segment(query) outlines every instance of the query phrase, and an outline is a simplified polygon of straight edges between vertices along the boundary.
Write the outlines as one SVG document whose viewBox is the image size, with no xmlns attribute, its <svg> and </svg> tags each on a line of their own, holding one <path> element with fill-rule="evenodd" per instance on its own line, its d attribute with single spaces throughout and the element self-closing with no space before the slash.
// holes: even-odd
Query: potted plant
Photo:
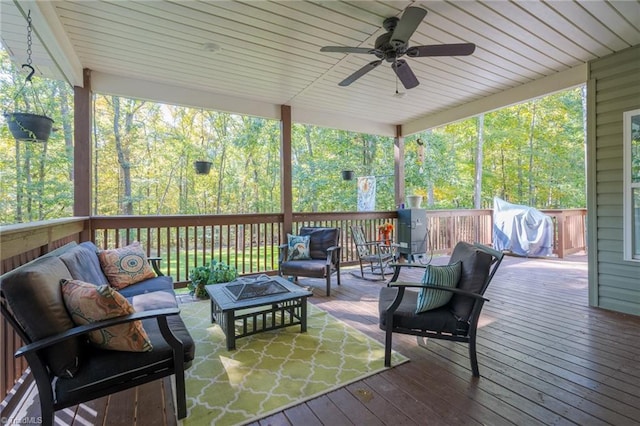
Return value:
<svg viewBox="0 0 640 426">
<path fill-rule="evenodd" d="M 209 280 L 210 272 L 209 266 L 198 266 L 190 270 L 189 277 L 191 281 L 187 285 L 191 295 L 200 298 L 207 298 L 207 294 L 205 288 Z"/>
<path fill-rule="evenodd" d="M 378 241 L 379 241 L 386 245 L 390 245 L 391 243 L 391 234 L 394 228 L 393 224 L 389 222 L 388 222 L 378 226 Z"/>
<path fill-rule="evenodd" d="M 238 277 L 237 270 L 232 266 L 220 261 L 213 259 L 210 265 L 210 274 L 208 284 L 224 283 L 232 281 Z"/>
<path fill-rule="evenodd" d="M 350 170 L 344 170 L 340 173 L 342 174 L 342 179 L 345 180 L 352 180 L 354 176 L 354 171 Z"/>
<path fill-rule="evenodd" d="M 414 189 L 411 193 L 411 195 L 407 195 L 406 200 L 407 204 L 407 208 L 420 208 L 423 200 L 426 196 L 426 191 L 423 189 Z"/>
<path fill-rule="evenodd" d="M 232 281 L 239 276 L 234 266 L 228 265 L 224 262 L 213 259 L 208 265 L 198 266 L 191 269 L 189 277 L 191 281 L 187 285 L 191 295 L 192 295 L 198 298 L 207 298 L 208 296 L 205 289 L 205 286 L 211 284 L 224 283 Z"/>
<path fill-rule="evenodd" d="M 37 142 L 45 142 L 49 139 L 52 129 L 54 121 L 50 118 L 44 115 L 35 114 L 23 112 L 15 112 L 11 113 L 4 113 L 9 129 L 15 139 L 17 140 Z"/>
<path fill-rule="evenodd" d="M 4 112 L 5 117 L 10 131 L 16 140 L 39 142 L 47 142 L 53 128 L 53 120 L 44 114 L 37 114 L 26 112 Z M 36 90 L 33 86 L 32 79 L 35 73 L 35 69 L 32 65 L 31 53 L 32 39 L 32 23 L 30 9 L 27 18 L 28 25 L 27 28 L 27 50 L 28 54 L 27 63 L 22 65 L 22 69 L 27 69 L 29 73 L 20 89 L 13 99 L 14 100 L 20 96 L 25 96 L 25 88 L 29 85 L 33 92 L 34 96 L 34 101 L 32 104 L 37 106 L 39 102 Z"/>
<path fill-rule="evenodd" d="M 196 161 L 195 160 L 194 165 L 196 172 L 196 174 L 209 174 L 212 165 L 212 161 Z"/>
</svg>

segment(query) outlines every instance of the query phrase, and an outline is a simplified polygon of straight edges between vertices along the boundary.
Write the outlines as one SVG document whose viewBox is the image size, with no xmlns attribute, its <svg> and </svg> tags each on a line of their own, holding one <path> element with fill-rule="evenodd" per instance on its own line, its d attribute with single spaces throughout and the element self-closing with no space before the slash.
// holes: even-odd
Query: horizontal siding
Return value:
<svg viewBox="0 0 640 426">
<path fill-rule="evenodd" d="M 597 250 L 597 274 L 592 275 L 596 281 L 589 284 L 597 287 L 597 297 L 596 304 L 602 308 L 640 315 L 640 263 L 623 261 L 623 231 L 622 227 L 623 209 L 623 130 L 622 118 L 624 111 L 640 108 L 640 46 L 636 46 L 590 63 L 590 75 L 595 84 L 595 164 L 595 191 Z"/>
</svg>

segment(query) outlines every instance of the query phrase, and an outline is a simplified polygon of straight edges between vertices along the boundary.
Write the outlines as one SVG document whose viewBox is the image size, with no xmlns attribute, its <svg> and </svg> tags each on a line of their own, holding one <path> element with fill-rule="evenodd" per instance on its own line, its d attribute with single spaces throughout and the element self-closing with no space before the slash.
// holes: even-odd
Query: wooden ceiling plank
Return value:
<svg viewBox="0 0 640 426">
<path fill-rule="evenodd" d="M 170 22 L 136 10 L 121 8 L 123 7 L 109 9 L 110 4 L 100 5 L 95 7 L 98 8 L 104 13 L 114 14 L 109 23 L 114 26 L 118 25 L 130 27 L 128 33 L 145 30 L 141 35 L 147 34 L 159 44 L 163 42 L 170 43 L 173 38 L 204 52 L 203 43 L 214 41 L 224 49 L 230 45 L 240 50 L 255 50 L 260 49 L 269 52 L 272 58 L 276 58 L 280 55 L 285 54 L 291 56 L 292 52 L 291 46 L 283 46 L 276 43 L 266 44 L 264 39 L 245 32 L 241 37 L 230 36 L 218 26 L 201 22 L 197 25 L 186 26 L 182 24 L 174 25 L 173 15 L 168 12 L 164 12 L 158 9 L 150 8 L 153 13 L 171 17 Z M 314 50 L 297 52 L 297 56 L 313 60 L 317 60 L 319 64 L 328 59 Z M 127 2 L 126 4 L 139 9 L 145 9 L 137 4 Z M 76 11 L 81 13 L 82 5 L 75 5 Z M 86 8 L 92 8 L 94 3 L 92 1 Z M 82 19 L 76 15 L 74 19 Z M 69 10 L 65 15 L 70 15 Z M 117 32 L 112 30 L 115 36 Z M 126 31 L 122 29 L 118 32 Z"/>
<path fill-rule="evenodd" d="M 512 71 L 520 70 L 516 72 L 531 79 L 540 78 L 550 71 L 548 67 L 523 54 L 516 46 L 510 46 L 507 35 L 489 27 L 485 23 L 474 18 L 464 20 L 465 14 L 458 12 L 458 16 L 444 16 L 434 13 L 429 16 L 434 27 L 442 31 L 446 31 L 442 28 L 448 28 L 447 33 L 453 28 L 462 41 L 476 43 L 476 52 L 483 51 L 478 57 Z M 470 29 L 469 25 L 477 25 L 476 29 Z M 516 45 L 521 45 L 517 41 Z"/>
<path fill-rule="evenodd" d="M 257 2 L 244 3 L 234 2 L 217 2 L 212 4 L 207 4 L 209 10 L 215 10 L 221 16 L 228 16 L 223 11 L 231 12 L 270 25 L 274 24 L 293 32 L 308 35 L 316 39 L 315 44 L 322 45 L 326 44 L 321 40 L 341 45 L 347 45 L 358 41 L 367 34 L 368 26 L 363 25 L 359 28 L 348 27 L 337 23 L 333 20 L 316 18 L 279 4 L 269 4 L 270 10 L 262 9 Z"/>
<path fill-rule="evenodd" d="M 464 40 L 475 43 L 483 49 L 518 65 L 532 73 L 540 75 L 546 75 L 550 68 L 557 69 L 563 65 L 549 58 L 543 54 L 536 51 L 492 23 L 496 16 L 476 16 L 464 9 L 473 2 L 458 2 L 451 4 L 447 3 L 435 2 L 429 7 L 434 13 L 426 17 L 427 21 L 445 31 L 449 28 L 450 32 L 457 34 Z"/>
<path fill-rule="evenodd" d="M 166 56 L 167 47 L 173 46 L 178 56 L 186 52 L 192 52 L 193 56 L 202 55 L 216 55 L 220 58 L 224 58 L 224 51 L 217 54 L 200 50 L 198 46 L 191 48 L 185 46 L 181 46 L 177 40 L 169 36 L 164 40 L 156 38 L 154 34 L 148 34 L 136 36 L 136 40 L 143 40 L 151 46 L 155 45 L 157 50 L 164 56 Z M 74 20 L 68 25 L 70 29 L 73 28 L 81 29 L 87 38 L 102 38 L 106 39 L 108 35 L 101 35 L 101 31 L 112 31 L 116 34 L 110 37 L 126 37 L 127 32 L 130 27 L 127 22 L 121 23 L 112 22 L 107 26 L 95 24 L 93 26 L 82 22 L 77 16 L 74 16 Z M 287 63 L 298 64 L 303 68 L 317 73 L 318 68 L 322 67 L 321 63 L 317 63 L 309 64 L 297 55 L 291 53 L 287 59 Z M 260 50 L 254 56 L 260 57 L 266 60 L 270 60 L 274 57 L 267 52 Z M 240 52 L 245 53 L 256 47 L 252 44 L 247 44 L 248 48 L 234 50 L 234 53 Z M 113 38 L 107 42 L 115 45 L 117 39 Z M 327 60 L 322 54 L 317 57 Z M 172 36 L 172 30 L 168 30 L 167 33 Z M 175 56 L 172 53 L 171 57 Z"/>
<path fill-rule="evenodd" d="M 548 28 L 547 38 L 550 38 L 555 41 L 557 36 L 558 42 L 564 49 L 572 52 L 583 60 L 587 58 L 598 56 L 596 52 L 606 46 L 599 44 L 595 44 L 593 38 L 589 36 L 573 22 L 561 15 L 546 2 L 534 1 L 524 1 L 516 3 L 518 7 L 528 11 L 532 15 L 536 17 L 538 21 L 542 23 L 544 28 Z M 609 53 L 613 52 L 609 49 Z"/>
<path fill-rule="evenodd" d="M 601 22 L 585 9 L 581 2 L 552 1 L 549 5 L 565 18 L 571 21 L 577 26 L 585 31 L 594 40 L 611 50 L 616 51 L 626 48 L 628 44 L 618 36 L 610 29 L 605 26 Z M 597 2 L 601 8 L 606 2 Z"/>
<path fill-rule="evenodd" d="M 290 74 L 310 82 L 318 76 L 317 68 L 306 69 L 297 67 L 295 63 L 291 64 L 278 61 L 264 61 L 235 52 L 219 57 L 212 58 L 175 50 L 171 55 L 174 62 L 178 60 L 181 64 L 189 64 L 188 68 L 213 69 L 223 66 L 235 65 L 243 67 L 256 69 L 263 73 L 270 71 L 283 75 Z M 130 58 L 136 57 L 140 58 L 139 51 L 148 47 L 144 40 L 127 40 L 126 48 L 117 48 L 116 39 L 112 39 L 108 42 L 96 41 L 84 35 L 76 34 L 74 37 L 76 45 L 85 47 L 84 57 L 88 58 L 102 50 L 109 52 L 120 51 L 128 53 Z M 148 53 L 148 56 L 166 62 L 166 53 Z"/>
<path fill-rule="evenodd" d="M 577 56 L 568 54 L 565 50 L 558 48 L 566 43 L 565 36 L 550 29 L 545 32 L 539 31 L 540 26 L 547 26 L 535 16 L 531 14 L 526 10 L 518 7 L 516 3 L 506 2 L 499 5 L 489 2 L 490 3 L 473 3 L 466 6 L 466 10 L 480 16 L 486 16 L 490 10 L 495 19 L 491 19 L 493 24 L 532 49 L 541 54 L 548 57 L 547 63 L 556 62 L 559 66 L 555 67 L 556 71 L 576 64 Z M 499 6 L 499 11 L 491 7 Z"/>
<path fill-rule="evenodd" d="M 628 15 L 621 15 L 614 5 L 610 3 L 586 2 L 582 2 L 581 6 L 591 13 L 590 14 L 600 21 L 607 23 L 602 25 L 607 27 L 611 32 L 615 33 L 617 37 L 626 43 L 629 48 L 633 45 L 633 40 L 637 40 L 640 33 L 639 24 L 640 26 L 640 4 L 636 3 L 635 8 L 628 8 Z M 633 3 L 632 0 L 626 3 Z"/>
</svg>

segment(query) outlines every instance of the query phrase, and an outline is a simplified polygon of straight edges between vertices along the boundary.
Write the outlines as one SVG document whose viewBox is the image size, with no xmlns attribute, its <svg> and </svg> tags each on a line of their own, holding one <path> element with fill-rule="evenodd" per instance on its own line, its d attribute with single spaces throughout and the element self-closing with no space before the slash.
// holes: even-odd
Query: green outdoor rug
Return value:
<svg viewBox="0 0 640 426">
<path fill-rule="evenodd" d="M 248 423 L 321 395 L 384 370 L 384 346 L 380 343 L 309 303 L 307 333 L 300 333 L 300 325 L 241 338 L 236 341 L 236 350 L 228 352 L 224 335 L 220 327 L 210 322 L 210 304 L 207 300 L 181 305 L 181 315 L 196 343 L 196 357 L 191 368 L 186 371 L 187 417 L 181 423 L 186 426 L 197 425 L 232 425 Z M 392 361 L 394 367 L 408 359 L 394 351 Z"/>
</svg>

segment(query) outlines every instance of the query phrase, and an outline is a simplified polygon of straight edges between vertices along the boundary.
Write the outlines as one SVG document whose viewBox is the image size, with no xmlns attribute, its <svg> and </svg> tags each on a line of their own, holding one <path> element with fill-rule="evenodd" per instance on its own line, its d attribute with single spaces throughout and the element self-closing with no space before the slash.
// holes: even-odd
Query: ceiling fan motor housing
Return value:
<svg viewBox="0 0 640 426">
<path fill-rule="evenodd" d="M 393 32 L 388 32 L 383 34 L 378 37 L 375 42 L 375 49 L 381 53 L 375 55 L 382 59 L 384 59 L 388 62 L 392 63 L 398 58 L 405 54 L 407 47 L 406 43 L 398 45 L 398 47 L 394 46 L 391 40 Z"/>
</svg>

